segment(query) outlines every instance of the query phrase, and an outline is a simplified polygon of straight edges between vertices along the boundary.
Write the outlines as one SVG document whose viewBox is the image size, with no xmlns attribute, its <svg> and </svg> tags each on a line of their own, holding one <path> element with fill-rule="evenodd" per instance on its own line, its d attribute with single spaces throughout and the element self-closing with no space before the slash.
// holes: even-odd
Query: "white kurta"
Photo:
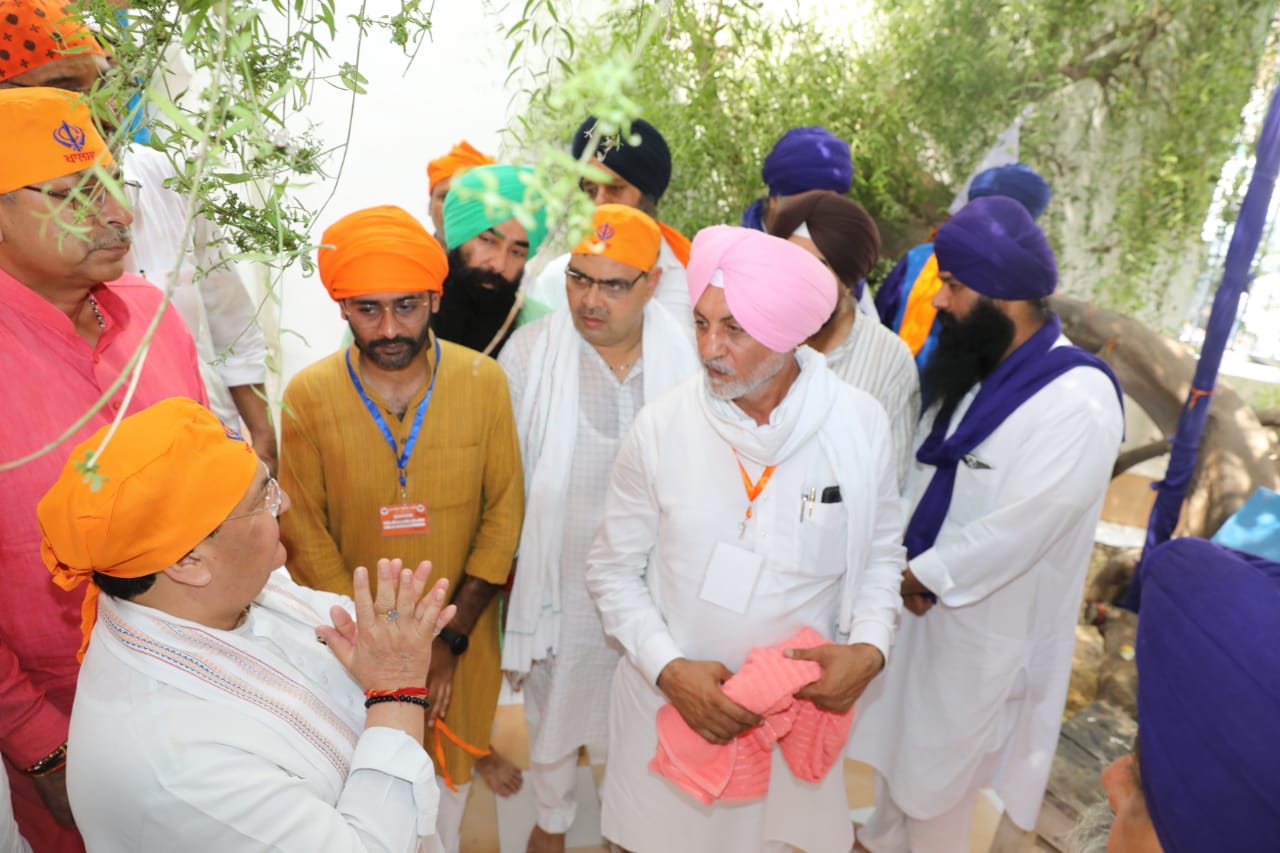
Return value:
<svg viewBox="0 0 1280 853">
<path fill-rule="evenodd" d="M 867 395 L 838 382 L 815 352 L 803 348 L 805 370 L 819 370 L 836 403 L 825 415 L 847 427 L 857 480 L 842 486 L 843 503 L 815 503 L 811 516 L 802 497 L 835 484 L 836 475 L 819 435 L 808 436 L 780 461 L 739 538 L 747 501 L 733 451 L 703 411 L 704 379 L 699 375 L 645 408 L 619 451 L 600 529 L 589 556 L 588 583 L 607 630 L 627 651 L 613 682 L 608 765 L 603 792 L 603 834 L 636 853 L 763 849 L 766 842 L 786 842 L 812 853 L 846 853 L 853 840 L 840 764 L 818 785 L 797 781 L 775 750 L 769 795 L 759 802 L 702 806 L 646 767 L 656 746 L 656 713 L 666 699 L 655 686 L 658 673 L 673 659 L 717 660 L 736 671 L 752 648 L 776 645 L 807 626 L 834 640 L 846 580 L 854 580 L 850 642 L 870 642 L 887 653 L 899 605 L 897 590 L 902 565 L 901 518 L 888 426 L 882 407 Z M 758 554 L 764 561 L 741 612 L 702 598 L 709 560 L 720 542 Z M 772 419 L 774 423 L 789 421 L 782 408 L 804 406 L 796 381 Z M 758 479 L 764 466 L 746 462 L 749 475 Z M 738 411 L 740 429 L 758 429 Z"/>
<path fill-rule="evenodd" d="M 363 730 L 363 694 L 329 649 L 316 642 L 314 627 L 277 605 L 269 587 L 250 610 L 245 622 L 233 632 L 215 631 L 124 600 L 111 604 L 141 621 L 156 619 L 213 637 L 234 635 L 241 648 L 250 648 L 268 673 L 302 686 L 324 700 L 337 723 L 359 733 L 352 753 L 341 756 L 350 767 L 345 779 L 318 766 L 315 732 L 303 725 L 291 737 L 278 725 L 267 724 L 250 699 L 199 695 L 179 673 L 167 680 L 160 660 L 105 638 L 101 616 L 81 670 L 70 725 L 67 787 L 73 811 L 90 853 L 139 853 L 174 850 L 391 851 L 438 850 L 434 835 L 438 796 L 431 762 L 421 745 L 400 730 L 377 727 Z M 332 603 L 350 607 L 348 599 L 295 586 L 279 569 L 292 595 L 326 616 Z M 339 748 L 343 744 L 326 739 L 326 747 Z"/>
<path fill-rule="evenodd" d="M 31 848 L 20 833 L 12 809 L 9 784 L 7 773 L 0 773 L 0 853 L 31 853 Z"/>
<path fill-rule="evenodd" d="M 580 745 L 606 742 L 610 686 L 621 652 L 617 643 L 606 636 L 597 610 L 588 593 L 585 581 L 586 557 L 599 520 L 618 446 L 643 404 L 643 357 L 619 383 L 602 357 L 581 338 L 577 428 L 567 501 L 564 507 L 560 570 L 561 612 L 555 657 L 534 663 L 524 684 L 526 713 L 530 726 L 530 761 L 549 764 L 577 750 Z M 549 316 L 518 330 L 501 353 L 500 362 L 507 373 L 514 411 L 520 412 L 530 354 L 536 341 L 549 324 Z M 537 461 L 525 459 L 526 467 Z"/>
<path fill-rule="evenodd" d="M 959 466 L 950 507 L 934 547 L 910 561 L 913 572 L 940 600 L 924 617 L 904 615 L 894 660 L 864 695 L 848 748 L 849 756 L 869 763 L 887 779 L 894 802 L 913 819 L 927 820 L 955 807 L 961 799 L 990 784 L 1000 795 L 1011 819 L 1026 830 L 1034 826 L 1053 759 L 1067 690 L 1080 598 L 1099 514 L 1123 431 L 1123 419 L 1113 386 L 1101 371 L 1081 366 L 1062 375 L 1021 406 Z M 906 491 L 911 507 L 918 501 L 935 469 L 913 463 Z M 978 778 L 987 757 L 995 757 L 994 778 Z M 951 422 L 953 430 L 976 394 L 973 389 Z M 920 441 L 933 425 L 928 417 L 921 424 Z"/>
<path fill-rule="evenodd" d="M 670 312 L 672 317 L 687 328 L 691 339 L 693 335 L 692 311 L 685 268 L 664 239 L 661 244 L 657 266 L 662 268 L 662 275 L 653 298 Z M 557 310 L 567 304 L 565 272 L 571 254 L 567 253 L 550 260 L 530 287 L 528 296 L 541 302 L 553 310 Z"/>
<path fill-rule="evenodd" d="M 210 407 L 223 422 L 238 427 L 240 417 L 227 388 L 265 383 L 265 339 L 257 318 L 257 308 L 233 265 L 226 262 L 218 231 L 207 219 L 197 216 L 190 239 L 185 234 L 187 200 L 163 184 L 175 174 L 165 154 L 137 144 L 128 149 L 124 165 L 126 178 L 142 183 L 137 206 L 133 213 L 133 244 L 126 261 L 128 269 L 162 288 L 177 269 L 172 303 L 187 324 L 196 343 L 201 372 L 210 398 Z"/>
<path fill-rule="evenodd" d="M 885 409 L 889 417 L 896 454 L 899 487 L 903 486 L 914 450 L 915 434 L 920 413 L 920 388 L 918 371 L 910 350 L 900 338 L 876 319 L 861 314 L 856 319 L 848 337 L 826 354 L 828 366 L 843 380 L 873 396 Z"/>
</svg>

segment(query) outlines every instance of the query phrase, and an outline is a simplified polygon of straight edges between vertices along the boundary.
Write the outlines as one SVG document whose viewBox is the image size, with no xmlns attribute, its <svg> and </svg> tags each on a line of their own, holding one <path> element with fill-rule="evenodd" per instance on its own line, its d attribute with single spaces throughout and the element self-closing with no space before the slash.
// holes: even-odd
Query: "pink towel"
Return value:
<svg viewBox="0 0 1280 853">
<path fill-rule="evenodd" d="M 790 640 L 774 647 L 752 650 L 740 671 L 724 683 L 727 698 L 763 717 L 763 722 L 724 745 L 710 744 L 693 730 L 670 703 L 659 709 L 657 716 L 658 747 L 649 767 L 706 805 L 716 801 L 746 801 L 763 798 L 768 792 L 773 745 L 776 741 L 792 773 L 802 781 L 819 782 L 842 755 L 853 718 L 853 709 L 842 715 L 820 710 L 811 701 L 795 699 L 793 693 L 822 677 L 821 666 L 817 662 L 788 659 L 784 653 L 787 649 L 813 647 L 828 642 L 808 627 Z"/>
</svg>

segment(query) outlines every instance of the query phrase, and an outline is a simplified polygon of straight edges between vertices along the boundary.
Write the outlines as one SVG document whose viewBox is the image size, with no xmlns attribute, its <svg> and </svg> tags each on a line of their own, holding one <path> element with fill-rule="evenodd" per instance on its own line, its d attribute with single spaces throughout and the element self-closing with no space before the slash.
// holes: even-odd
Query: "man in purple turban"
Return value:
<svg viewBox="0 0 1280 853">
<path fill-rule="evenodd" d="M 875 308 L 883 323 L 899 335 L 909 347 L 922 372 L 928 363 L 936 346 L 940 329 L 932 302 L 934 296 L 942 287 L 932 242 L 913 247 L 898 263 L 881 284 L 875 295 Z M 1033 219 L 1038 219 L 1048 205 L 1053 192 L 1047 182 L 1032 169 L 1019 163 L 987 169 L 975 176 L 969 185 L 967 198 L 971 202 L 979 198 L 1000 196 L 1013 199 L 1023 206 Z"/>
<path fill-rule="evenodd" d="M 1096 524 L 1124 427 L 1119 388 L 1106 364 L 1070 344 L 1045 300 L 1058 282 L 1055 258 L 1043 234 L 1023 205 L 1006 197 L 989 197 L 971 202 L 938 230 L 935 246 L 942 288 L 932 300 L 942 324 L 938 347 L 923 380 L 935 404 L 923 417 L 904 493 L 911 511 L 905 537 L 908 560 L 901 591 L 911 613 L 899 630 L 894 662 L 865 694 L 848 753 L 874 767 L 876 810 L 859 833 L 860 843 L 874 853 L 947 853 L 966 850 L 976 792 L 993 786 L 1005 803 L 1007 819 L 1024 830 L 1034 827 L 1055 749 L 1069 678 L 1077 611 Z"/>
<path fill-rule="evenodd" d="M 625 650 L 612 684 L 609 726 L 609 768 L 603 788 L 603 835 L 628 850 L 790 850 L 793 846 L 814 853 L 847 853 L 852 840 L 840 760 L 816 782 L 799 779 L 775 746 L 767 793 L 759 800 L 703 805 L 648 767 L 657 750 L 657 711 L 669 703 L 706 742 L 723 745 L 761 724 L 761 717 L 729 699 L 721 685 L 754 649 L 782 644 L 807 625 L 827 642 L 793 656 L 820 664 L 822 676 L 794 694 L 824 711 L 846 714 L 886 661 L 901 604 L 901 514 L 891 433 L 884 410 L 872 397 L 845 384 L 828 369 L 822 355 L 802 345 L 828 319 L 837 301 L 837 280 L 823 264 L 797 245 L 751 229 L 716 225 L 695 236 L 688 271 L 702 372 L 641 409 L 618 453 L 598 531 L 588 557 L 587 584 L 606 630 Z"/>
<path fill-rule="evenodd" d="M 792 128 L 780 138 L 765 159 L 761 175 L 768 188 L 768 197 L 756 199 L 744 212 L 741 221 L 742 226 L 760 231 L 769 231 L 780 203 L 787 197 L 813 190 L 828 190 L 844 195 L 851 189 L 854 171 L 849 144 L 821 126 Z"/>
<path fill-rule="evenodd" d="M 1276 706 L 1280 699 L 1280 657 L 1273 641 L 1280 629 L 1280 564 L 1194 538 L 1176 539 L 1153 550 L 1147 558 L 1137 639 L 1138 697 L 1138 739 L 1133 753 L 1112 763 L 1101 776 L 1108 799 L 1082 821 L 1091 827 L 1073 839 L 1078 850 L 1106 850 L 1116 853 L 1193 853 L 1204 851 L 1259 851 L 1276 849 L 1280 833 L 1280 740 L 1275 733 Z"/>
</svg>

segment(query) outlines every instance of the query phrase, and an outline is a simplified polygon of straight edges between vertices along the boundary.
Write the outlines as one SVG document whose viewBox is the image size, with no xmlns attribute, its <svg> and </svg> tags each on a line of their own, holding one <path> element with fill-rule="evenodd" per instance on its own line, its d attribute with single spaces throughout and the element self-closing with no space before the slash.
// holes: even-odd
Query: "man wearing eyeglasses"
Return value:
<svg viewBox="0 0 1280 853">
<path fill-rule="evenodd" d="M 574 158 L 580 158 L 594 139 L 600 136 L 592 165 L 604 175 L 600 180 L 582 180 L 580 186 L 595 205 L 622 204 L 644 212 L 658 223 L 662 238 L 657 266 L 664 271 L 654 297 L 680 324 L 686 336 L 692 341 L 692 317 L 685 268 L 689 261 L 690 241 L 678 231 L 658 219 L 658 205 L 670 182 L 672 174 L 672 160 L 667 141 L 653 125 L 641 118 L 633 121 L 627 134 L 603 135 L 597 131 L 597 119 L 592 115 L 579 126 L 572 139 L 571 150 Z M 565 304 L 563 278 L 569 254 L 550 260 L 531 290 L 530 297 L 554 309 Z"/>
<path fill-rule="evenodd" d="M 288 567 L 299 583 L 349 595 L 353 569 L 388 554 L 413 565 L 430 559 L 436 577 L 448 578 L 459 613 L 437 643 L 428 680 L 432 707 L 428 718 L 442 796 L 438 828 L 445 850 L 457 853 L 462 815 L 476 756 L 488 744 L 500 686 L 498 623 L 494 594 L 508 579 L 524 507 L 518 442 L 505 378 L 496 361 L 437 337 L 432 327 L 446 273 L 445 251 L 417 220 L 399 207 L 383 206 L 350 213 L 324 231 L 317 257 L 320 278 L 350 326 L 354 343 L 298 373 L 284 393 L 280 479 L 294 506 L 282 519 L 282 536 L 289 552 Z"/>
<path fill-rule="evenodd" d="M 130 179 L 138 182 L 129 193 L 133 239 L 125 269 L 161 287 L 173 277 L 172 303 L 196 340 L 200 368 L 213 410 L 225 424 L 238 428 L 242 422 L 254 447 L 273 472 L 276 468 L 277 444 L 265 397 L 266 345 L 254 302 L 234 266 L 222 256 L 220 230 L 203 216 L 197 215 L 187 237 L 187 199 L 163 184 L 176 175 L 167 155 L 143 145 L 130 145 L 122 157 Z M 105 77 L 112 63 L 79 17 L 69 15 L 62 0 L 0 0 L 0 90 L 43 86 L 85 94 L 109 84 Z M 120 120 L 105 94 L 92 102 L 98 122 L 111 139 Z"/>
<path fill-rule="evenodd" d="M 520 557 L 506 618 L 503 667 L 515 684 L 523 683 L 530 752 L 530 777 L 537 805 L 537 819 L 528 843 L 529 853 L 561 853 L 576 812 L 577 760 L 580 746 L 606 743 L 609 689 L 621 651 L 606 635 L 585 586 L 586 554 L 597 526 L 617 448 L 640 408 L 697 371 L 697 356 L 674 317 L 652 298 L 664 271 L 656 267 L 662 238 L 656 221 L 627 205 L 606 204 L 596 208 L 591 231 L 574 249 L 564 273 L 567 306 L 518 330 L 499 360 L 507 373 L 521 441 L 528 506 L 521 536 Z"/>
<path fill-rule="evenodd" d="M 0 491 L 6 501 L 0 523 L 0 750 L 5 755 L 17 820 L 35 851 L 75 851 L 83 848 L 66 801 L 64 744 L 77 674 L 79 599 L 54 588 L 40 567 L 40 537 L 35 515 L 36 501 L 53 482 L 74 445 L 125 410 L 133 411 L 169 397 L 184 396 L 207 404 L 191 336 L 173 311 L 162 315 L 133 385 L 130 361 L 161 304 L 162 294 L 143 280 L 124 272 L 124 258 L 130 247 L 132 217 L 124 202 L 123 180 L 82 98 L 58 89 L 37 87 L 0 90 L 0 128 L 6 144 L 0 161 L 0 299 L 7 309 L 0 313 L 0 375 L 4 376 L 5 419 L 0 434 L 0 469 Z"/>
</svg>

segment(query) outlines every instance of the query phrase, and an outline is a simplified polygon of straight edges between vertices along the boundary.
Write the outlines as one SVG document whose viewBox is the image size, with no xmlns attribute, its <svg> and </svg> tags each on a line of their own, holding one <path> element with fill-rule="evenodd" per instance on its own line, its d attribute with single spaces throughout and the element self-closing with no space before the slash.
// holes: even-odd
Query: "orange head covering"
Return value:
<svg viewBox="0 0 1280 853">
<path fill-rule="evenodd" d="M 626 205 L 604 204 L 595 208 L 592 225 L 592 232 L 574 248 L 573 254 L 586 255 L 602 255 L 646 272 L 651 270 L 657 261 L 661 247 L 662 237 L 658 224 L 644 212 Z"/>
<path fill-rule="evenodd" d="M 99 458 L 95 472 L 85 473 L 81 466 L 102 442 L 111 425 L 104 426 L 73 450 L 58 479 L 36 506 L 42 535 L 41 554 L 57 585 L 69 592 L 97 573 L 120 578 L 136 578 L 158 573 L 178 561 L 209 535 L 244 497 L 261 465 L 245 439 L 223 426 L 211 412 L 190 399 L 174 397 L 124 418 Z M 96 617 L 97 585 L 89 585 L 82 608 L 83 641 L 77 657 L 82 659 Z"/>
<path fill-rule="evenodd" d="M 495 164 L 496 160 L 475 149 L 469 142 L 462 140 L 453 147 L 447 154 L 428 163 L 427 172 L 430 188 L 441 182 L 472 167 Z"/>
<path fill-rule="evenodd" d="M 329 226 L 321 237 L 323 245 L 318 251 L 319 277 L 334 301 L 375 293 L 416 293 L 426 291 L 441 292 L 448 269 L 447 257 L 442 247 L 413 216 L 397 206 L 380 206 L 351 213 Z"/>
<path fill-rule="evenodd" d="M 70 12 L 63 0 L 0 0 L 0 83 L 72 53 L 79 54 L 104 55 L 104 51 L 81 19 Z"/>
<path fill-rule="evenodd" d="M 79 172 L 95 165 L 110 166 L 114 161 L 95 125 L 87 103 L 82 96 L 61 90 L 41 87 L 0 90 L 0 127 L 4 128 L 4 154 L 0 159 L 0 194 Z"/>
</svg>

